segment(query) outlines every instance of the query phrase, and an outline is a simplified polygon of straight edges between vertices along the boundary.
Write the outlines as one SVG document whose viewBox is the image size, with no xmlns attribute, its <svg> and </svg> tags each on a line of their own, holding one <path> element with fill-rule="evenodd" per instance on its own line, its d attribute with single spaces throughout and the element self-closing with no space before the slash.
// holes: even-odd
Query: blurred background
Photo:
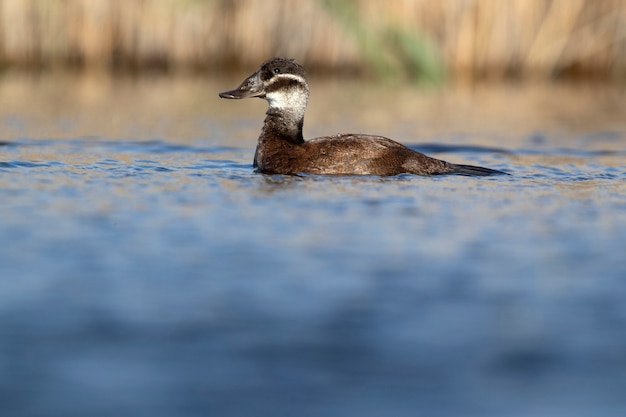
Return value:
<svg viewBox="0 0 626 417">
<path fill-rule="evenodd" d="M 0 5 L 0 67 L 48 69 L 60 67 L 115 70 L 219 70 L 226 67 L 253 68 L 268 57 L 278 55 L 294 58 L 312 70 L 333 73 L 356 73 L 387 79 L 401 78 L 431 82 L 446 79 L 524 78 L 543 79 L 578 77 L 623 81 L 626 71 L 626 3 L 622 0 L 409 0 L 383 2 L 368 0 L 108 0 L 1 0 Z"/>
</svg>

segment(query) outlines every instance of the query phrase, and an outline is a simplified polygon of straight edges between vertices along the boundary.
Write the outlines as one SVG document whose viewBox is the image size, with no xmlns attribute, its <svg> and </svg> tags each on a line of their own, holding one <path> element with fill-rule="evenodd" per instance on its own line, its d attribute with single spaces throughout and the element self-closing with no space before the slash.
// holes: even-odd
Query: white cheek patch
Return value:
<svg viewBox="0 0 626 417">
<path fill-rule="evenodd" d="M 286 88 L 275 91 L 266 92 L 266 98 L 271 108 L 286 110 L 297 113 L 304 113 L 304 110 L 308 102 L 308 91 L 306 88 L 306 80 L 301 76 L 293 74 L 280 74 L 270 81 L 269 85 L 266 87 L 266 91 L 271 89 L 272 84 L 281 80 L 289 79 L 296 81 L 295 86 L 293 84 Z"/>
<path fill-rule="evenodd" d="M 308 94 L 300 88 L 290 88 L 289 90 L 277 91 L 266 93 L 266 98 L 271 108 L 288 109 L 294 109 L 306 107 L 308 100 Z"/>
<path fill-rule="evenodd" d="M 282 73 L 273 78 L 270 82 L 270 84 L 277 81 L 277 80 L 284 79 L 289 79 L 294 80 L 301 84 L 306 84 L 306 80 L 302 77 L 298 75 L 285 73 Z"/>
</svg>

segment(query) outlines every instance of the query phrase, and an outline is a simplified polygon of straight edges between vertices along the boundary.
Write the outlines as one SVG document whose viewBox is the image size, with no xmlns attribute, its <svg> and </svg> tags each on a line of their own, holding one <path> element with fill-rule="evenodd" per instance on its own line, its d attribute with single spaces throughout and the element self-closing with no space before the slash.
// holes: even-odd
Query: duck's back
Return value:
<svg viewBox="0 0 626 417">
<path fill-rule="evenodd" d="M 412 150 L 397 142 L 382 136 L 355 134 L 343 134 L 333 136 L 316 138 L 302 143 L 303 155 L 306 162 L 302 172 L 314 174 L 355 175 L 395 175 L 403 173 L 411 173 L 423 175 L 433 175 L 451 172 L 452 164 L 432 158 Z"/>
</svg>

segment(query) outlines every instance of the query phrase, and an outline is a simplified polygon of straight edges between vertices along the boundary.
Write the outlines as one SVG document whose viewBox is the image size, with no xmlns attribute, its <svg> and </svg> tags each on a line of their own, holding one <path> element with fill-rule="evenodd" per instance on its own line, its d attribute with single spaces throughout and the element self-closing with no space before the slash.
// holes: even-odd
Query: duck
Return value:
<svg viewBox="0 0 626 417">
<path fill-rule="evenodd" d="M 255 152 L 253 167 L 262 174 L 307 175 L 360 175 L 391 176 L 403 174 L 413 174 L 423 176 L 445 175 L 484 176 L 508 174 L 494 169 L 470 165 L 454 164 L 425 155 L 387 137 L 365 134 L 345 133 L 305 140 L 303 136 L 303 121 L 310 94 L 306 73 L 303 67 L 292 59 L 275 57 L 266 61 L 235 89 L 219 93 L 219 97 L 227 99 L 261 98 L 267 101 L 268 107 Z"/>
</svg>

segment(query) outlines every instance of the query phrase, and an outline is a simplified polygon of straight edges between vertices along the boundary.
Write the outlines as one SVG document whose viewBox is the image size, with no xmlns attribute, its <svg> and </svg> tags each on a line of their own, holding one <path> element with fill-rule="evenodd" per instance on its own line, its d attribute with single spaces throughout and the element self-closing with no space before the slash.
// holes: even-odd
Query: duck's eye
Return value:
<svg viewBox="0 0 626 417">
<path fill-rule="evenodd" d="M 281 72 L 280 68 L 274 68 L 273 71 L 274 74 L 279 74 Z"/>
</svg>

